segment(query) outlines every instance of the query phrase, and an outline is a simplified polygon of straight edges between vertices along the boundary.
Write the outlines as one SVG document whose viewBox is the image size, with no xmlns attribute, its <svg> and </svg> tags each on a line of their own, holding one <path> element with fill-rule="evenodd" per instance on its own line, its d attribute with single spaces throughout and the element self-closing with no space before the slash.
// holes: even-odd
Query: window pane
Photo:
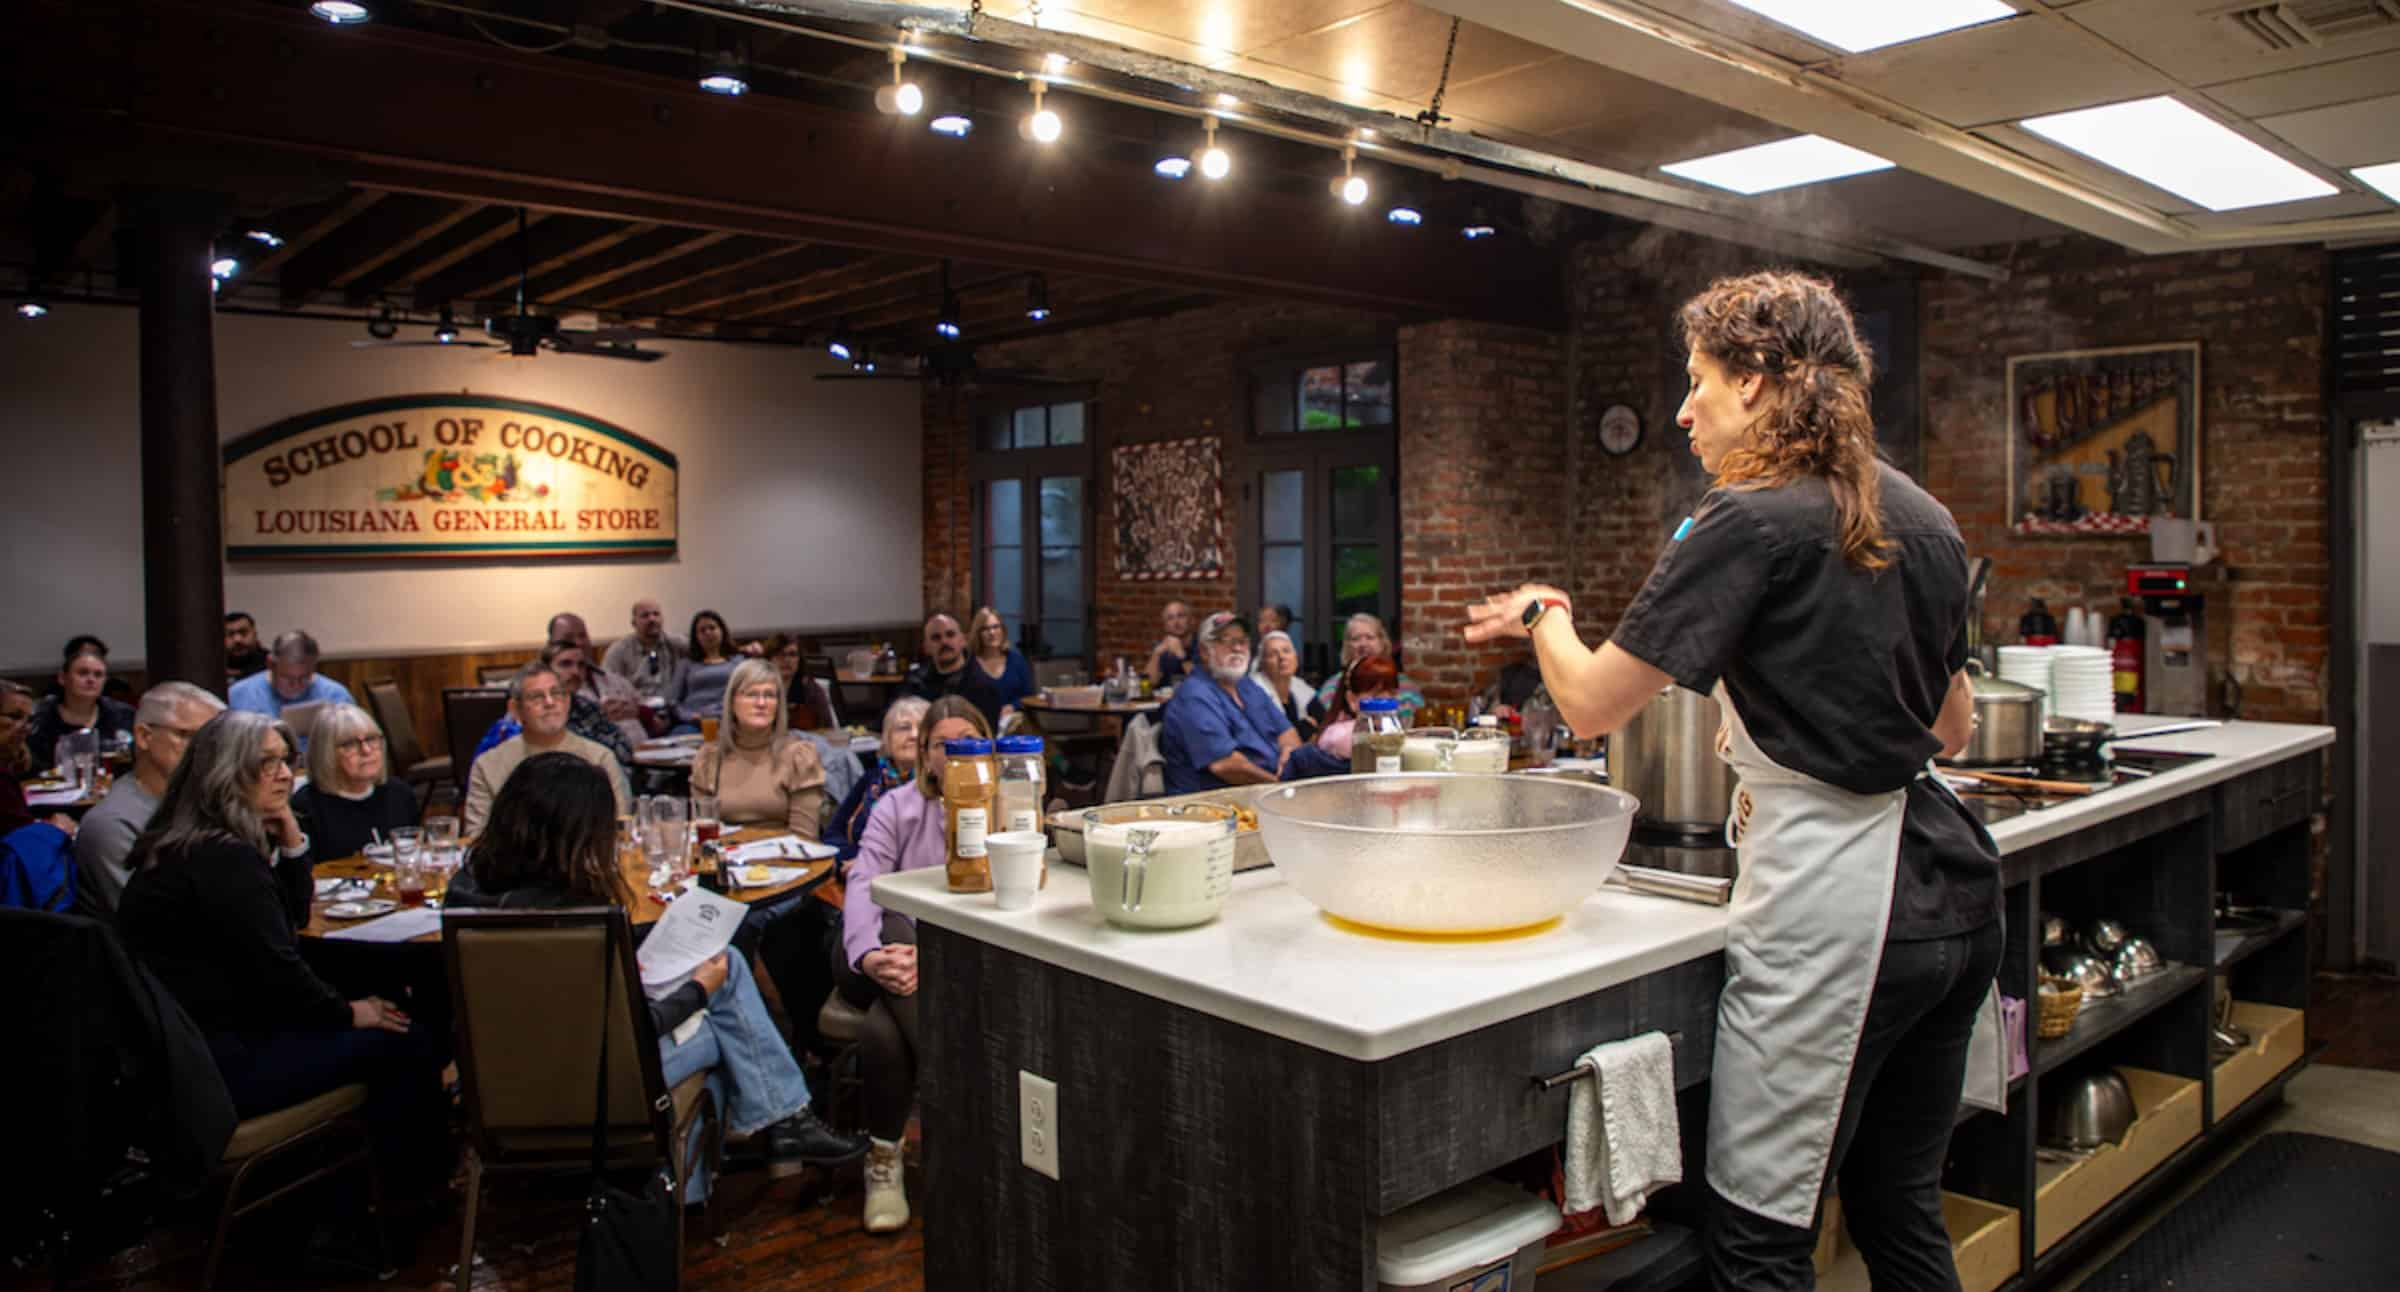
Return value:
<svg viewBox="0 0 2400 1292">
<path fill-rule="evenodd" d="M 1304 505 L 1305 471 L 1290 470 L 1263 473 L 1260 520 L 1263 540 L 1268 543 L 1301 542 L 1304 538 Z"/>
<path fill-rule="evenodd" d="M 1007 608 L 994 606 L 1001 614 L 1010 642 L 1014 644 L 1022 641 L 1022 629 L 1023 617 Z"/>
<path fill-rule="evenodd" d="M 985 600 L 1004 615 L 1013 627 L 1021 616 L 1025 600 L 1023 560 L 1025 554 L 1021 548 L 989 548 L 985 553 L 986 569 Z"/>
<path fill-rule="evenodd" d="M 1040 406 L 1015 410 L 1014 415 L 1014 446 L 1018 449 L 1044 447 L 1046 440 L 1045 431 L 1046 409 Z"/>
<path fill-rule="evenodd" d="M 1331 474 L 1333 536 L 1338 540 L 1377 540 L 1383 536 L 1382 523 L 1386 495 L 1381 469 L 1375 466 L 1354 466 L 1334 469 Z"/>
<path fill-rule="evenodd" d="M 1337 544 L 1334 553 L 1334 614 L 1345 617 L 1358 612 L 1381 613 L 1380 581 L 1382 574 L 1381 547 L 1369 544 Z"/>
<path fill-rule="evenodd" d="M 1055 445 L 1070 445 L 1083 443 L 1085 438 L 1085 407 L 1082 403 L 1053 404 L 1049 408 L 1050 444 Z"/>
<path fill-rule="evenodd" d="M 1296 642 L 1307 642 L 1307 618 L 1305 564 L 1305 548 L 1298 545 L 1266 545 L 1262 550 L 1263 599 L 1266 604 L 1288 605 L 1294 614 L 1291 632 Z"/>
<path fill-rule="evenodd" d="M 1393 386 L 1391 365 L 1381 360 L 1349 364 L 1345 372 L 1346 426 L 1382 426 L 1391 424 L 1393 407 Z"/>
<path fill-rule="evenodd" d="M 1045 548 L 1041 552 L 1042 587 L 1040 612 L 1044 619 L 1083 617 L 1085 605 L 1083 563 L 1083 549 L 1079 547 Z"/>
<path fill-rule="evenodd" d="M 1305 369 L 1298 377 L 1300 397 L 1300 430 L 1336 428 L 1342 424 L 1341 367 L 1337 365 Z"/>
<path fill-rule="evenodd" d="M 1082 657 L 1086 651 L 1083 620 L 1063 620 L 1043 619 L 1041 627 L 1043 640 L 1041 646 L 1047 658 Z"/>
<path fill-rule="evenodd" d="M 978 442 L 982 448 L 990 450 L 1005 450 L 1012 447 L 1010 417 L 1004 413 L 986 415 L 979 419 Z"/>
<path fill-rule="evenodd" d="M 1022 481 L 1014 479 L 1000 479 L 987 482 L 984 538 L 987 545 L 1016 547 L 1023 543 L 1023 522 L 1021 506 Z"/>
<path fill-rule="evenodd" d="M 1080 546 L 1084 540 L 1085 527 L 1084 522 L 1083 478 L 1078 476 L 1044 477 L 1040 483 L 1040 542 L 1045 547 Z"/>
</svg>

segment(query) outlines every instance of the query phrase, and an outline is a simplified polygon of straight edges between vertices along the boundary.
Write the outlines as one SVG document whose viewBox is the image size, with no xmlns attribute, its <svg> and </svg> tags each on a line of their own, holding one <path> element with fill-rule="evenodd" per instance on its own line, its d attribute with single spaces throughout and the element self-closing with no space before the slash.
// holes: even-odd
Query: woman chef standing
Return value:
<svg viewBox="0 0 2400 1292">
<path fill-rule="evenodd" d="M 1957 1288 L 1938 1185 L 1979 1019 L 1997 1019 L 1991 994 L 2003 947 L 1999 859 L 1987 833 L 1927 770 L 1929 757 L 1965 746 L 1973 707 L 1963 672 L 1968 594 L 1962 538 L 1947 510 L 1902 474 L 1878 462 L 1868 407 L 1870 363 L 1850 315 L 1826 282 L 1792 273 L 1764 273 L 1718 281 L 1680 310 L 1691 388 L 1678 416 L 1715 485 L 1675 534 L 1607 644 L 1584 648 L 1557 589 L 1530 585 L 1470 609 L 1469 641 L 1529 635 L 1551 696 L 1577 733 L 1615 731 L 1667 684 L 1721 694 L 1720 750 L 1740 775 L 1730 832 L 1739 855 L 1715 1048 L 1708 1139 L 1711 1274 L 1719 1289 L 1808 1288 L 1821 1192 L 1838 1178 L 1845 1219 L 1878 1287 Z M 2005 1079 L 1989 1032 L 1977 1046 L 1973 1087 L 1987 1105 Z"/>
</svg>

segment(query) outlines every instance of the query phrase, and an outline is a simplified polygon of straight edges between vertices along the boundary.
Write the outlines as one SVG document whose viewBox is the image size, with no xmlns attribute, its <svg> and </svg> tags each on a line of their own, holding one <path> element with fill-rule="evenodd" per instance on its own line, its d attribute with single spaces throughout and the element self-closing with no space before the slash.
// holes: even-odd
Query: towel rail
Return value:
<svg viewBox="0 0 2400 1292">
<path fill-rule="evenodd" d="M 1594 1070 L 1579 1063 L 1569 1069 L 1546 1076 L 1532 1077 L 1533 1084 L 1542 1091 L 1550 1091 L 1592 1075 Z M 1678 1030 L 1666 1033 L 1671 1049 L 1681 1045 L 1682 1036 Z"/>
</svg>

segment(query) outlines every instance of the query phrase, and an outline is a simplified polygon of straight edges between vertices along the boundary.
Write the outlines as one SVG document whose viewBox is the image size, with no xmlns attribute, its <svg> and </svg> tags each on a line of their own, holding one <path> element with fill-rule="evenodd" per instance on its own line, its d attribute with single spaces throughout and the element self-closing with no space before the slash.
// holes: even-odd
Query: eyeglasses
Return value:
<svg viewBox="0 0 2400 1292">
<path fill-rule="evenodd" d="M 765 700 L 772 701 L 780 698 L 780 689 L 772 686 L 755 686 L 736 693 L 736 699 L 743 701 Z"/>
<path fill-rule="evenodd" d="M 519 703 L 533 705 L 545 705 L 563 702 L 566 698 L 565 692 L 557 690 L 525 691 L 519 698 Z"/>
<path fill-rule="evenodd" d="M 296 757 L 289 755 L 276 756 L 272 755 L 262 757 L 253 768 L 260 779 L 270 778 L 279 773 L 290 774 L 296 766 Z"/>
<path fill-rule="evenodd" d="M 360 753 L 380 750 L 384 744 L 384 738 L 378 734 L 357 736 L 340 742 L 337 747 L 341 753 Z"/>
</svg>

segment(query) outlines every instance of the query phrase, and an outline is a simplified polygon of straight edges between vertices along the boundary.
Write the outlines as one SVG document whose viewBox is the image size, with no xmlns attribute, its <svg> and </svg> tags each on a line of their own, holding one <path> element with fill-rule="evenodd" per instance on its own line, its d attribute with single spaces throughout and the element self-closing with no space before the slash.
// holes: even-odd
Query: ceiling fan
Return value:
<svg viewBox="0 0 2400 1292">
<path fill-rule="evenodd" d="M 509 357 L 532 358 L 545 349 L 562 354 L 653 363 L 668 356 L 662 351 L 640 349 L 639 340 L 657 335 L 648 329 L 629 327 L 565 328 L 559 316 L 529 312 L 526 299 L 530 254 L 526 236 L 527 220 L 524 208 L 518 208 L 516 240 L 519 262 L 514 313 L 484 317 L 481 322 L 486 339 L 464 339 L 456 326 L 450 306 L 443 305 L 432 341 L 373 340 L 353 343 L 358 348 L 442 346 L 502 350 Z M 379 321 L 389 323 L 388 309 Z"/>
</svg>

